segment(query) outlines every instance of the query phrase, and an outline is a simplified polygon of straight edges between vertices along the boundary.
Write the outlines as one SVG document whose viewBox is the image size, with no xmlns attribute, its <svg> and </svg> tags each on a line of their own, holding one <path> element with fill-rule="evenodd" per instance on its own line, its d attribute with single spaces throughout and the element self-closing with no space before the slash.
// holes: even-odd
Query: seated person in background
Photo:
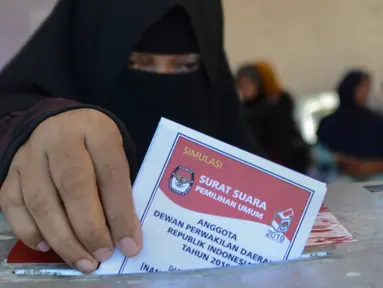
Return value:
<svg viewBox="0 0 383 288">
<path fill-rule="evenodd" d="M 301 173 L 306 173 L 310 164 L 310 154 L 309 147 L 304 141 L 295 122 L 293 114 L 293 101 L 290 95 L 281 88 L 276 75 L 269 64 L 265 62 L 258 62 L 254 65 L 247 65 L 239 69 L 236 78 L 238 89 L 244 101 L 246 120 L 254 136 L 260 144 L 265 150 L 270 160 Z"/>
<path fill-rule="evenodd" d="M 320 123 L 317 133 L 319 144 L 324 146 L 331 151 L 342 172 L 355 178 L 360 179 L 364 179 L 383 172 L 383 118 L 366 108 L 366 100 L 369 94 L 371 83 L 371 77 L 367 72 L 359 70 L 352 70 L 347 72 L 339 84 L 337 90 L 340 101 L 340 106 L 334 113 L 324 118 Z"/>
<path fill-rule="evenodd" d="M 283 111 L 286 115 L 290 114 L 289 118 L 293 117 L 294 109 L 294 101 L 291 95 L 285 90 L 281 88 L 281 85 L 275 70 L 273 68 L 272 64 L 265 61 L 258 61 L 254 64 L 256 68 L 259 72 L 262 83 L 262 91 L 266 96 L 269 103 L 278 104 Z"/>
<path fill-rule="evenodd" d="M 244 112 L 245 118 L 251 130 L 253 137 L 259 141 L 263 140 L 264 122 L 264 117 L 268 107 L 268 103 L 265 94 L 260 93 L 261 88 L 260 87 L 261 83 L 260 76 L 258 71 L 254 65 L 245 65 L 240 68 L 237 73 L 236 78 L 237 85 L 240 96 L 243 102 Z"/>
<path fill-rule="evenodd" d="M 131 186 L 161 117 L 165 117 L 256 154 L 262 153 L 248 132 L 223 47 L 222 7 L 220 1 L 178 1 L 152 0 L 148 1 L 62 0 L 31 40 L 0 74 L 0 205 L 15 235 L 31 248 L 45 252 L 52 248 L 68 264 L 87 274 L 97 269 L 99 263 L 111 257 L 115 246 L 128 258 L 137 255 L 142 247 L 142 236 L 140 223 L 135 212 Z"/>
</svg>

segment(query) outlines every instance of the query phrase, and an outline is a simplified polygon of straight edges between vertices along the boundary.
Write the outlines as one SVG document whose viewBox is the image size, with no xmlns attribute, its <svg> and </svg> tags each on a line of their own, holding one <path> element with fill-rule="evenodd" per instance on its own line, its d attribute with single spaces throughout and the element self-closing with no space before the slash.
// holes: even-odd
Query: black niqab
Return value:
<svg viewBox="0 0 383 288">
<path fill-rule="evenodd" d="M 118 123 L 120 128 L 125 125 L 137 148 L 141 161 L 160 116 L 166 117 L 253 153 L 262 154 L 258 146 L 253 142 L 245 127 L 232 78 L 223 48 L 223 29 L 222 8 L 220 0 L 107 0 L 61 0 L 52 13 L 38 31 L 18 54 L 0 74 L 0 118 L 12 116 L 13 122 L 6 125 L 14 132 L 5 131 L 6 137 L 0 138 L 0 154 L 3 167 L 7 167 L 15 152 L 37 125 L 47 118 L 67 110 L 85 107 L 93 107 L 103 111 L 109 115 Z M 128 70 L 129 57 L 135 49 L 151 52 L 190 52 L 197 49 L 201 55 L 202 69 L 194 73 L 182 75 L 158 75 Z M 51 99 L 75 100 L 78 106 L 53 110 L 49 107 Z M 172 21 L 176 21 L 168 34 L 166 29 Z M 122 132 L 125 143 L 130 141 L 126 132 Z M 0 169 L 0 176 L 7 172 Z M 166 39 L 162 44 L 158 39 Z M 113 114 L 117 114 L 118 119 L 113 118 Z M 55 107 L 60 106 L 56 100 Z M 38 105 L 43 100 L 44 105 Z"/>
<path fill-rule="evenodd" d="M 198 45 L 198 40 L 194 31 L 191 25 L 191 20 L 185 9 L 181 6 L 176 6 L 169 11 L 165 16 L 158 21 L 152 24 L 144 33 L 138 44 L 134 50 L 140 52 L 158 54 L 177 54 L 200 53 Z"/>
<path fill-rule="evenodd" d="M 132 137 L 135 141 L 139 161 L 142 161 L 160 118 L 164 117 L 206 134 L 211 134 L 213 129 L 209 121 L 209 113 L 212 109 L 212 89 L 207 76 L 203 67 L 197 71 L 174 74 L 139 71 L 127 68 L 124 72 L 118 85 L 117 92 L 113 95 L 113 99 L 109 105 L 120 119 L 125 123 Z M 199 53 L 197 39 L 191 25 L 190 20 L 184 9 L 178 6 L 166 14 L 166 16 L 155 23 L 145 32 L 135 51 L 159 54 L 176 54 Z M 143 111 L 146 113 L 135 113 L 126 107 L 131 107 L 135 110 Z M 126 105 L 120 106 L 121 99 L 126 99 Z M 149 131 L 143 135 L 142 131 Z"/>
</svg>

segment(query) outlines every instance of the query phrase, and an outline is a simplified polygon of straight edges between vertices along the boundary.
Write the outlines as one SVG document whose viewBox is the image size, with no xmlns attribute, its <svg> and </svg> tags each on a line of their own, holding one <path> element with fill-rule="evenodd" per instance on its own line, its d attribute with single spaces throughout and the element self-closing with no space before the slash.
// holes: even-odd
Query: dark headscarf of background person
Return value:
<svg viewBox="0 0 383 288">
<path fill-rule="evenodd" d="M 347 72 L 340 82 L 336 90 L 340 101 L 338 109 L 332 114 L 324 118 L 320 123 L 317 133 L 319 143 L 327 147 L 331 152 L 356 157 L 368 159 L 383 158 L 383 118 L 363 106 L 363 99 L 360 99 L 358 104 L 355 100 L 361 85 L 368 85 L 371 77 L 366 71 L 354 69 Z M 361 97 L 366 97 L 369 91 L 365 91 Z"/>
<path fill-rule="evenodd" d="M 264 61 L 257 61 L 254 65 L 258 72 L 260 77 L 260 94 L 264 95 L 267 109 L 264 113 L 263 122 L 263 128 L 262 139 L 259 140 L 260 144 L 264 147 L 270 159 L 275 162 L 287 167 L 295 171 L 306 174 L 311 163 L 310 148 L 304 140 L 294 118 L 294 104 L 292 96 L 285 90 L 283 89 L 276 71 L 271 63 Z"/>
<path fill-rule="evenodd" d="M 265 114 L 267 110 L 268 103 L 267 102 L 266 95 L 263 93 L 262 82 L 260 78 L 259 72 L 253 64 L 246 64 L 241 66 L 236 73 L 236 80 L 237 88 L 242 96 L 243 106 L 245 118 L 248 126 L 253 136 L 260 144 L 262 146 L 262 142 L 265 124 Z"/>
<path fill-rule="evenodd" d="M 129 58 L 146 31 L 177 5 L 185 9 L 197 39 L 198 47 L 210 90 L 211 108 L 206 127 L 210 135 L 236 146 L 254 153 L 262 154 L 261 150 L 252 140 L 245 126 L 234 84 L 223 48 L 223 14 L 221 1 L 217 0 L 155 0 L 130 1 L 126 0 L 60 0 L 52 13 L 33 37 L 0 74 L 0 163 L 0 182 L 3 180 L 14 154 L 39 124 L 47 118 L 71 109 L 86 108 L 98 109 L 112 117 L 119 126 L 124 140 L 125 149 L 131 162 L 134 157 L 132 141 L 124 127 L 124 122 L 115 117 L 115 110 L 121 114 L 114 105 L 127 108 L 124 114 L 140 115 L 149 111 L 135 108 L 135 95 L 128 95 L 116 102 L 115 93 L 121 93 L 121 81 L 127 69 Z M 199 116 L 198 111 L 191 111 L 186 108 L 194 100 L 185 98 L 182 108 L 174 106 L 175 109 L 185 108 L 184 112 Z M 152 132 L 142 130 L 139 136 L 146 140 Z M 144 154 L 145 147 L 138 147 L 141 151 L 139 155 Z M 160 96 L 156 93 L 151 100 Z M 147 102 L 146 110 L 152 104 Z M 141 125 L 136 120 L 135 125 Z"/>
<path fill-rule="evenodd" d="M 287 91 L 283 89 L 281 82 L 277 74 L 277 72 L 273 64 L 264 60 L 262 61 L 258 61 L 254 64 L 259 73 L 263 88 L 262 92 L 267 96 L 268 101 L 272 104 L 278 104 L 280 108 L 283 108 L 285 113 L 289 113 L 289 114 L 293 115 L 294 105 L 292 97 Z"/>
<path fill-rule="evenodd" d="M 355 111 L 362 111 L 363 103 L 356 103 L 355 98 L 355 94 L 358 87 L 363 80 L 370 80 L 371 76 L 366 71 L 358 70 L 351 70 L 346 74 L 339 84 L 337 88 L 337 92 L 339 99 L 340 104 L 339 105 L 339 109 L 348 109 L 352 108 L 357 110 Z"/>
<path fill-rule="evenodd" d="M 264 101 L 265 95 L 260 95 L 260 90 L 264 90 L 259 86 L 262 85 L 259 73 L 255 66 L 251 64 L 247 64 L 240 66 L 236 73 L 236 78 L 235 76 L 237 87 L 241 91 L 243 102 L 249 104 L 252 102 L 259 102 Z M 252 84 L 250 85 L 242 85 L 241 80 L 246 80 L 245 84 Z M 250 94 L 248 95 L 242 95 L 244 94 Z"/>
</svg>

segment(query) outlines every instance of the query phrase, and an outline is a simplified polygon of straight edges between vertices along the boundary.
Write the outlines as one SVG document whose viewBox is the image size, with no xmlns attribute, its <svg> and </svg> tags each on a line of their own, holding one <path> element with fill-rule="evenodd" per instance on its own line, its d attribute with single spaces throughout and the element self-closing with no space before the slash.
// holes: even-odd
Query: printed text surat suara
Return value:
<svg viewBox="0 0 383 288">
<path fill-rule="evenodd" d="M 226 205 L 230 207 L 235 208 L 258 219 L 263 219 L 263 212 L 267 211 L 267 206 L 266 201 L 260 199 L 254 195 L 241 191 L 204 175 L 201 175 L 194 190 L 204 196 L 208 197 Z"/>
</svg>

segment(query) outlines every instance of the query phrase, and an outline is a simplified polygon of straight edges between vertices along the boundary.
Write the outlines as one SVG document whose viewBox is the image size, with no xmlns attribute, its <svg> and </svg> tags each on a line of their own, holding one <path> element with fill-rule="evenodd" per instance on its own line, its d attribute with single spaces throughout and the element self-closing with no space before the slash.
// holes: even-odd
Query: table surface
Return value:
<svg viewBox="0 0 383 288">
<path fill-rule="evenodd" d="M 4 261 L 0 265 L 0 287 L 5 288 L 17 287 L 25 285 L 32 288 L 37 287 L 44 287 L 63 288 L 68 286 L 75 287 L 109 288 L 126 287 L 186 287 L 275 287 L 282 286 L 286 288 L 299 287 L 335 287 L 339 288 L 366 287 L 382 287 L 383 279 L 383 269 L 381 265 L 383 257 L 383 192 L 372 193 L 364 188 L 368 183 L 362 184 L 338 184 L 329 187 L 326 198 L 325 203 L 341 222 L 358 241 L 353 243 L 342 244 L 324 248 L 333 254 L 328 257 L 289 262 L 257 265 L 253 266 L 181 272 L 144 274 L 102 278 L 90 277 L 54 277 L 32 276 L 17 276 L 12 273 L 15 266 L 10 267 Z M 0 219 L 0 260 L 4 259 L 15 242 L 7 224 L 4 219 Z"/>
</svg>

